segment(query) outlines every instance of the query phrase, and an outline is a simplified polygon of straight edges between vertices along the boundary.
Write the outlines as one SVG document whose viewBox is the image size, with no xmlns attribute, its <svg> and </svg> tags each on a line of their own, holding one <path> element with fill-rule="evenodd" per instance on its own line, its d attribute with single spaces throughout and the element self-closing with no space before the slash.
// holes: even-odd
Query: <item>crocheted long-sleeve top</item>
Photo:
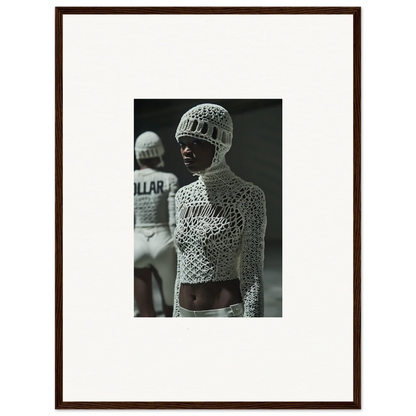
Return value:
<svg viewBox="0 0 416 416">
<path fill-rule="evenodd" d="M 243 180 L 231 172 L 227 165 L 221 171 L 208 175 L 201 175 L 198 180 L 180 189 L 176 195 L 176 221 L 175 240 L 178 256 L 177 277 L 175 287 L 174 316 L 179 317 L 179 295 L 181 283 L 203 283 L 239 279 L 246 317 L 259 317 L 264 316 L 263 284 L 264 238 L 266 226 L 266 207 L 264 193 L 260 188 Z"/>
<path fill-rule="evenodd" d="M 170 173 L 162 172 L 149 168 L 134 171 L 134 216 L 135 227 L 165 225 L 169 225 L 172 233 L 176 222 L 175 217 L 175 196 L 178 186 L 178 180 L 176 176 Z"/>
</svg>

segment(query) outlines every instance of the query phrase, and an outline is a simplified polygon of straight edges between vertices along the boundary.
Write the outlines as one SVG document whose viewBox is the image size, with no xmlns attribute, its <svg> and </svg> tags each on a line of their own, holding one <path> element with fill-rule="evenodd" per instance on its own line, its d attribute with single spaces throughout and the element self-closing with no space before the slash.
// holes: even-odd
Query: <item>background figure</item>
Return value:
<svg viewBox="0 0 416 416">
<path fill-rule="evenodd" d="M 175 196 L 178 186 L 178 180 L 175 175 L 157 170 L 163 166 L 162 156 L 165 151 L 161 140 L 158 135 L 150 131 L 146 131 L 137 137 L 135 145 L 135 155 L 141 169 L 134 170 L 134 282 L 135 316 L 137 306 L 140 317 L 152 317 L 156 316 L 153 299 L 152 288 L 152 274 L 155 278 L 161 294 L 164 314 L 168 317 L 172 317 L 173 305 L 174 284 L 176 273 L 176 253 L 172 237 L 175 225 Z"/>
</svg>

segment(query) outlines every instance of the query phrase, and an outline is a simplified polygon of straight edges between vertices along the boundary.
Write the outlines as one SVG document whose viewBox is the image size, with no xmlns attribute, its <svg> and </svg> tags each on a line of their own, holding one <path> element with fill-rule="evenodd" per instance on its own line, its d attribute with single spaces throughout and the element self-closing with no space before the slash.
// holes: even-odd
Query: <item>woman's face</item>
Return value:
<svg viewBox="0 0 416 416">
<path fill-rule="evenodd" d="M 207 141 L 191 137 L 186 136 L 179 139 L 178 143 L 181 149 L 181 154 L 185 165 L 190 172 L 201 172 L 210 167 L 212 162 L 215 151 L 215 146 Z"/>
</svg>

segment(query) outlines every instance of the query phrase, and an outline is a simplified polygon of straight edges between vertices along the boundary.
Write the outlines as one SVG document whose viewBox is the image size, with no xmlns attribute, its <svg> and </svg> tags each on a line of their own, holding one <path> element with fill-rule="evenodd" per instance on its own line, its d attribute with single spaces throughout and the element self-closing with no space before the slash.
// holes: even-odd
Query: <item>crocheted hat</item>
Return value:
<svg viewBox="0 0 416 416">
<path fill-rule="evenodd" d="M 216 104 L 205 103 L 196 106 L 187 111 L 182 117 L 176 131 L 175 137 L 177 141 L 182 137 L 186 136 L 193 137 L 208 141 L 216 146 L 221 146 L 223 155 L 231 148 L 233 133 L 233 125 L 231 117 L 226 109 Z"/>
<path fill-rule="evenodd" d="M 162 142 L 159 136 L 155 133 L 150 131 L 146 131 L 138 136 L 135 143 L 135 152 L 137 160 L 142 159 L 147 159 L 157 157 L 161 157 L 164 153 L 164 147 Z"/>
</svg>

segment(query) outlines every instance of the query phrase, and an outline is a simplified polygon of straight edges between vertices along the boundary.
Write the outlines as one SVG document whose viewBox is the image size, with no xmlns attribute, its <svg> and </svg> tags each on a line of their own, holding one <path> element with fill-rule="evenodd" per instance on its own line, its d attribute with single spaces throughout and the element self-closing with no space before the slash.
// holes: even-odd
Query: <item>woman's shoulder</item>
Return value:
<svg viewBox="0 0 416 416">
<path fill-rule="evenodd" d="M 235 181 L 231 186 L 233 187 L 235 194 L 239 195 L 243 199 L 259 198 L 264 198 L 264 193 L 260 187 L 256 185 L 251 182 L 246 181 L 236 175 Z"/>
<path fill-rule="evenodd" d="M 176 184 L 178 183 L 178 179 L 176 175 L 172 173 L 168 172 L 159 172 L 164 179 L 166 179 L 166 181 L 172 184 Z"/>
<path fill-rule="evenodd" d="M 134 181 L 137 182 L 142 181 L 144 179 L 145 175 L 144 176 L 144 171 L 140 169 L 134 171 Z"/>
<path fill-rule="evenodd" d="M 252 196 L 261 197 L 259 198 L 263 197 L 264 199 L 264 193 L 262 189 L 258 186 L 253 184 L 254 183 L 249 183 L 249 189 Z"/>
<path fill-rule="evenodd" d="M 258 186 L 250 182 L 247 182 L 242 180 L 240 189 L 237 192 L 241 205 L 248 207 L 253 205 L 259 207 L 265 205 L 265 195 L 262 189 Z"/>
<path fill-rule="evenodd" d="M 166 179 L 169 180 L 176 180 L 177 182 L 177 178 L 176 175 L 170 172 L 166 172 L 158 169 L 152 169 L 148 168 L 150 169 L 145 169 L 144 172 L 148 175 L 152 175 L 157 176 L 160 178 Z"/>
<path fill-rule="evenodd" d="M 198 181 L 196 181 L 184 186 L 180 187 L 176 194 L 177 198 L 183 198 L 187 196 L 188 195 L 193 195 L 196 191 L 198 187 Z"/>
</svg>

